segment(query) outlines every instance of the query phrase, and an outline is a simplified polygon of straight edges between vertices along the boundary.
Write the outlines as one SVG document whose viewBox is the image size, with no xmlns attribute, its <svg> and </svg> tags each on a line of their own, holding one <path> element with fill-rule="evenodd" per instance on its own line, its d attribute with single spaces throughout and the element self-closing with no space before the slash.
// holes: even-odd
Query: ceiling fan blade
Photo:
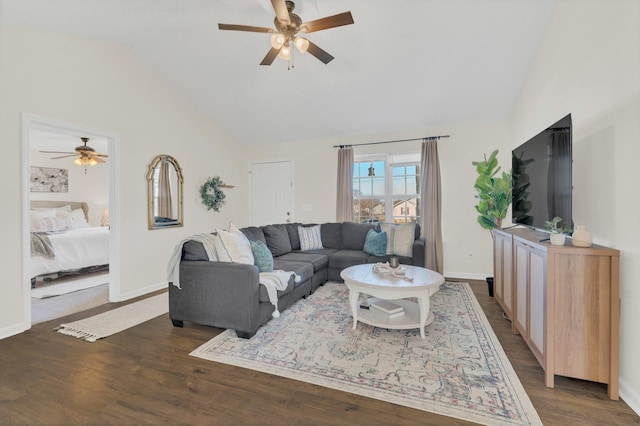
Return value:
<svg viewBox="0 0 640 426">
<path fill-rule="evenodd" d="M 309 41 L 309 45 L 307 51 L 309 53 L 314 56 L 325 64 L 329 63 L 330 61 L 334 59 L 334 57 L 327 52 L 325 51 L 315 44 L 313 42 Z"/>
<path fill-rule="evenodd" d="M 98 163 L 105 163 L 105 159 L 104 161 L 103 159 L 96 156 L 91 157 Z"/>
<path fill-rule="evenodd" d="M 275 31 L 270 28 L 244 25 L 226 24 L 218 23 L 219 30 L 224 30 L 245 31 L 250 32 L 271 33 Z"/>
<path fill-rule="evenodd" d="M 96 157 L 106 158 L 110 157 L 106 154 L 101 154 L 97 153 L 95 154 L 91 154 L 91 156 Z"/>
<path fill-rule="evenodd" d="M 271 48 L 264 58 L 260 64 L 261 65 L 271 65 L 279 53 L 280 49 Z"/>
<path fill-rule="evenodd" d="M 303 23 L 300 28 L 301 31 L 305 33 L 309 33 L 326 29 L 347 25 L 354 24 L 354 21 L 350 11 L 335 15 Z"/>
<path fill-rule="evenodd" d="M 271 0 L 272 5 L 276 14 L 276 17 L 279 23 L 285 26 L 289 25 L 291 22 L 288 9 L 286 5 L 285 0 Z"/>
<path fill-rule="evenodd" d="M 73 152 L 69 152 L 53 151 L 38 151 L 41 153 L 58 154 L 68 154 L 75 155 L 77 154 Z"/>
<path fill-rule="evenodd" d="M 79 154 L 71 154 L 70 155 L 66 155 L 54 157 L 50 158 L 52 159 L 59 159 L 72 157 L 79 156 Z"/>
</svg>

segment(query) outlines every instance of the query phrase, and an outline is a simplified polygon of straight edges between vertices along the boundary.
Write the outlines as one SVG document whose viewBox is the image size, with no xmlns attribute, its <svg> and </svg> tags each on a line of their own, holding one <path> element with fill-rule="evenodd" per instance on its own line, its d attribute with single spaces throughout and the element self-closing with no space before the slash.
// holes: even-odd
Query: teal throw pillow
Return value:
<svg viewBox="0 0 640 426">
<path fill-rule="evenodd" d="M 261 241 L 250 241 L 251 247 L 252 252 L 254 257 L 254 263 L 258 268 L 260 272 L 268 272 L 273 271 L 274 263 L 272 254 L 266 245 L 266 244 Z"/>
<path fill-rule="evenodd" d="M 387 240 L 387 232 L 379 232 L 374 229 L 370 229 L 366 236 L 364 247 L 364 251 L 369 254 L 376 256 L 383 256 L 386 254 Z"/>
</svg>

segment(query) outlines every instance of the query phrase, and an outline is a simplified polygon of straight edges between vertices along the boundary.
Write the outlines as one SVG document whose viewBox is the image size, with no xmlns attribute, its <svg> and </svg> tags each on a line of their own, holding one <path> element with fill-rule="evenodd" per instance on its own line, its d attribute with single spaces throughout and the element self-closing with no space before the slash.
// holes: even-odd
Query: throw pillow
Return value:
<svg viewBox="0 0 640 426">
<path fill-rule="evenodd" d="M 415 238 L 415 223 L 406 223 L 396 227 L 394 230 L 393 247 L 394 254 L 400 256 L 411 257 L 413 254 L 413 245 Z"/>
<path fill-rule="evenodd" d="M 321 236 L 321 226 L 319 225 L 308 227 L 298 227 L 298 234 L 299 234 L 301 250 L 304 251 L 308 250 L 321 249 L 323 248 Z"/>
<path fill-rule="evenodd" d="M 254 263 L 258 268 L 260 272 L 269 272 L 273 271 L 274 263 L 272 254 L 266 245 L 266 244 L 261 241 L 250 241 L 252 251 L 254 258 Z"/>
<path fill-rule="evenodd" d="M 253 265 L 254 263 L 254 259 L 250 243 L 246 236 L 231 223 L 228 231 L 218 229 L 216 230 L 218 237 L 215 243 L 216 251 L 220 261 L 227 262 L 232 262 Z"/>
<path fill-rule="evenodd" d="M 374 229 L 370 229 L 367 234 L 365 240 L 364 247 L 364 251 L 369 254 L 376 256 L 383 256 L 386 254 L 387 242 L 387 236 L 386 232 L 379 232 Z"/>
</svg>

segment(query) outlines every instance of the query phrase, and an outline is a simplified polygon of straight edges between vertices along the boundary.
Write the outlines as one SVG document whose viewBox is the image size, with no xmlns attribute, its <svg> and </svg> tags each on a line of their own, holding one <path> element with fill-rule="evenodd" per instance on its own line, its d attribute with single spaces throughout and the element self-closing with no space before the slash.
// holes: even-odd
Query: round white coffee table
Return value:
<svg viewBox="0 0 640 426">
<path fill-rule="evenodd" d="M 374 264 L 363 264 L 353 266 L 343 270 L 340 275 L 349 289 L 349 302 L 353 317 L 353 329 L 355 329 L 358 321 L 377 327 L 392 329 L 404 329 L 419 328 L 421 338 L 425 338 L 424 327 L 433 321 L 433 315 L 430 311 L 430 296 L 439 290 L 440 286 L 444 281 L 444 277 L 438 273 L 422 267 L 407 265 L 400 265 L 405 273 L 404 277 L 374 272 Z M 387 314 L 372 307 L 365 309 L 361 308 L 358 300 L 362 294 L 362 304 L 372 305 L 377 299 L 390 300 L 395 304 L 403 307 L 405 314 L 399 317 L 392 318 Z M 416 298 L 418 303 L 405 299 Z"/>
</svg>

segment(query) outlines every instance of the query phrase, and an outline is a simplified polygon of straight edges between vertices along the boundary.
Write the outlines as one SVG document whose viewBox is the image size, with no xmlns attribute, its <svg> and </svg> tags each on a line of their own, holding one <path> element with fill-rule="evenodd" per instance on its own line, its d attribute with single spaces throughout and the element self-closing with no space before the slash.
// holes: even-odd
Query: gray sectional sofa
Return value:
<svg viewBox="0 0 640 426">
<path fill-rule="evenodd" d="M 188 241 L 183 246 L 180 268 L 180 289 L 169 283 L 169 314 L 174 326 L 181 327 L 185 321 L 222 328 L 234 329 L 240 337 L 251 338 L 261 326 L 271 319 L 274 308 L 263 285 L 259 285 L 259 272 L 257 266 L 230 262 L 210 261 L 201 242 Z M 298 227 L 313 226 L 306 224 L 283 224 L 244 228 L 240 230 L 251 241 L 263 241 L 272 253 L 275 269 L 295 272 L 301 279 L 297 282 L 291 278 L 286 289 L 278 292 L 278 307 L 281 312 L 300 299 L 306 297 L 327 281 L 342 281 L 339 274 L 343 269 L 358 264 L 388 261 L 389 255 L 374 256 L 363 251 L 367 234 L 370 229 L 379 228 L 380 224 L 343 223 L 323 223 L 320 228 L 323 249 L 301 251 Z M 410 256 L 399 256 L 400 263 L 424 266 L 425 248 L 424 239 L 420 237 L 420 228 L 416 223 Z"/>
</svg>

